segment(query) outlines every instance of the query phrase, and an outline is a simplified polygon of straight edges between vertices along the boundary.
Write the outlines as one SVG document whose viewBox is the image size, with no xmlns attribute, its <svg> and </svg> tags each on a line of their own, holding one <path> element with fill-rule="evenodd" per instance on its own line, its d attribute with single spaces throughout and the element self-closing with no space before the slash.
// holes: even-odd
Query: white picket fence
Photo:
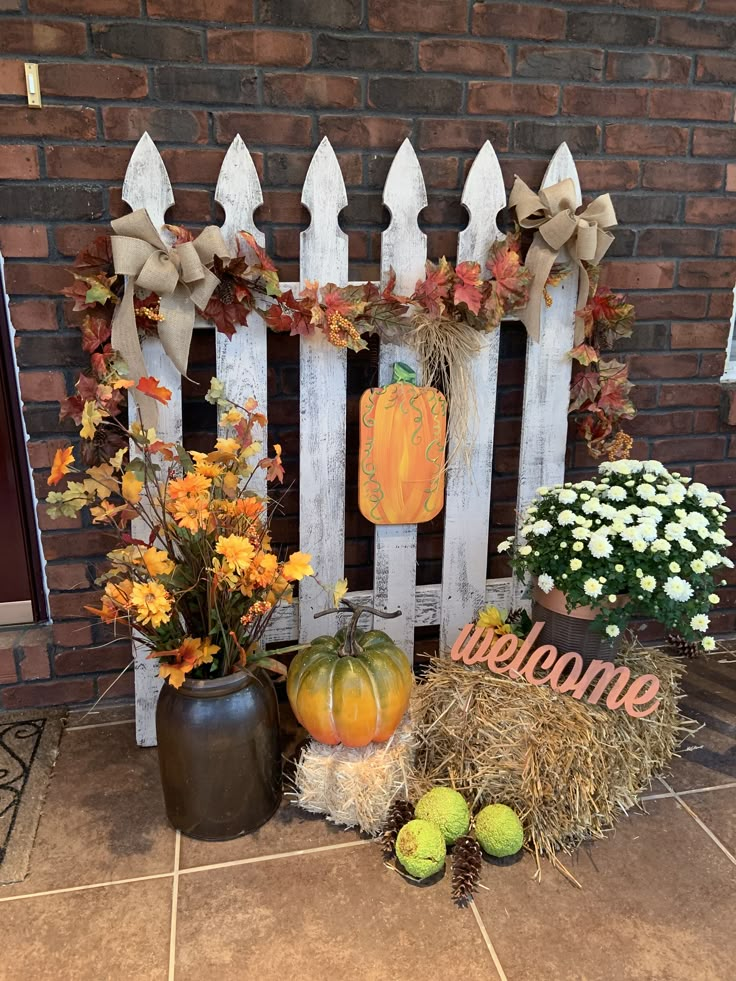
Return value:
<svg viewBox="0 0 736 981">
<path fill-rule="evenodd" d="M 509 579 L 486 580 L 499 338 L 499 330 L 486 335 L 474 366 L 479 411 L 472 425 L 471 457 L 449 451 L 441 584 L 416 586 L 416 525 L 375 527 L 374 589 L 350 597 L 385 609 L 402 609 L 403 617 L 380 623 L 411 659 L 416 626 L 439 626 L 441 647 L 450 646 L 458 632 L 487 600 L 505 606 L 518 600 L 522 585 Z M 322 583 L 335 583 L 344 573 L 347 354 L 318 335 L 300 339 L 300 440 L 299 509 L 300 549 L 310 552 Z M 577 273 L 549 290 L 553 302 L 543 310 L 540 343 L 528 341 L 520 453 L 517 511 L 522 512 L 539 486 L 563 480 L 571 364 L 566 355 L 572 346 L 577 288 Z M 308 279 L 342 285 L 348 282 L 348 238 L 338 225 L 338 215 L 347 204 L 347 194 L 336 156 L 326 137 L 315 151 L 301 196 L 312 222 L 301 234 L 300 284 L 284 284 L 296 290 Z M 408 139 L 397 151 L 386 181 L 383 197 L 392 219 L 382 236 L 381 280 L 395 270 L 398 292 L 411 293 L 423 275 L 428 243 L 416 220 L 428 201 L 420 165 Z M 484 262 L 491 243 L 502 237 L 495 218 L 507 202 L 501 171 L 491 143 L 483 144 L 468 175 L 461 199 L 470 221 L 458 238 L 457 259 Z M 268 412 L 266 327 L 260 315 L 254 312 L 231 340 L 217 334 L 217 372 L 232 399 L 240 403 L 252 394 Z M 263 198 L 253 160 L 239 135 L 233 140 L 221 168 L 214 197 L 224 209 L 223 236 L 234 250 L 239 229 L 250 231 L 262 245 L 265 236 L 254 226 L 254 213 Z M 145 208 L 158 229 L 175 200 L 165 166 L 153 141 L 144 133 L 132 155 L 123 185 L 123 198 L 132 209 Z M 334 616 L 314 621 L 313 614 L 325 607 L 325 594 L 312 580 L 301 582 L 299 601 L 276 612 L 268 641 L 306 641 L 337 628 Z M 173 392 L 170 404 L 159 411 L 159 432 L 166 441 L 182 439 L 181 379 L 156 338 L 143 342 L 148 371 Z M 139 745 L 155 745 L 155 707 L 160 685 L 155 661 L 146 660 L 143 648 L 136 651 L 136 720 Z M 575 165 L 566 144 L 561 145 L 548 165 L 543 187 L 571 177 L 581 198 Z M 379 356 L 379 384 L 388 383 L 394 361 L 416 362 L 410 348 L 382 343 Z M 197 327 L 214 329 L 200 319 Z"/>
</svg>

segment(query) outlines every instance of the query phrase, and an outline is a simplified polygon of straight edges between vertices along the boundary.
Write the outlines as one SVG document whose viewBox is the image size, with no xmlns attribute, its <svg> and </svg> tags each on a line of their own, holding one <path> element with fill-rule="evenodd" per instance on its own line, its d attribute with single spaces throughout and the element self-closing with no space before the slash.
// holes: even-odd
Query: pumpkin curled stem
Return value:
<svg viewBox="0 0 736 981">
<path fill-rule="evenodd" d="M 340 612 L 345 608 L 353 614 L 346 630 L 345 641 L 340 655 L 356 656 L 360 651 L 356 644 L 355 637 L 358 622 L 363 613 L 369 613 L 385 619 L 392 619 L 402 615 L 401 609 L 391 612 L 382 611 L 366 605 L 357 605 L 347 600 L 342 599 L 339 607 L 330 608 L 313 615 L 315 619 L 326 615 Z"/>
</svg>

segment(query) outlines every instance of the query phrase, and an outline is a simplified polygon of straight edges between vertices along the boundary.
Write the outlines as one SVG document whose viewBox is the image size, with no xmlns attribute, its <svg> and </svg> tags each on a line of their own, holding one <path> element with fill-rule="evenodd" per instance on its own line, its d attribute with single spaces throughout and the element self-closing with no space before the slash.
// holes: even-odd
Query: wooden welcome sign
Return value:
<svg viewBox="0 0 736 981">
<path fill-rule="evenodd" d="M 521 645 L 516 634 L 506 634 L 496 638 L 492 628 L 479 627 L 472 623 L 464 627 L 451 651 L 451 659 L 470 665 L 486 662 L 487 668 L 497 674 L 508 673 L 511 678 L 523 678 L 532 685 L 550 684 L 554 690 L 596 704 L 608 687 L 612 685 L 604 703 L 611 709 L 624 708 L 629 715 L 636 718 L 643 718 L 655 712 L 661 701 L 655 698 L 660 688 L 659 679 L 653 675 L 643 675 L 632 680 L 630 670 L 624 666 L 615 666 L 608 661 L 592 660 L 586 668 L 579 653 L 570 652 L 560 655 L 554 645 L 541 645 L 532 649 L 545 624 L 537 621 Z M 540 670 L 549 670 L 545 676 L 534 673 Z M 586 694 L 594 681 L 596 685 L 591 693 Z"/>
</svg>

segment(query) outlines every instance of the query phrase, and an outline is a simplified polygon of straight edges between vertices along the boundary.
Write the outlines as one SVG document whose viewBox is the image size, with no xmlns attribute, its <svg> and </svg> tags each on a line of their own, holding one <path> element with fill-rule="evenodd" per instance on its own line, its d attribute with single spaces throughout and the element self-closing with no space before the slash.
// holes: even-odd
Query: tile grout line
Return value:
<svg viewBox="0 0 736 981">
<path fill-rule="evenodd" d="M 176 934 L 177 928 L 179 871 L 180 862 L 181 840 L 181 833 L 177 829 L 175 841 L 174 866 L 172 880 L 172 902 L 171 911 L 170 934 L 169 962 L 168 967 L 168 981 L 174 981 L 175 969 Z"/>
<path fill-rule="evenodd" d="M 135 724 L 135 719 L 125 719 L 106 722 L 66 726 L 65 732 L 92 729 L 130 724 Z"/>
<path fill-rule="evenodd" d="M 500 981 L 509 981 L 499 960 L 497 953 L 488 933 L 479 911 L 478 910 L 474 900 L 471 899 L 469 904 L 472 911 L 478 927 L 496 968 Z"/>
<path fill-rule="evenodd" d="M 661 776 L 660 781 L 670 790 L 675 799 L 686 812 L 692 818 L 720 849 L 733 864 L 736 865 L 736 858 L 697 814 L 677 792 L 673 790 Z"/>
<path fill-rule="evenodd" d="M 164 872 L 122 879 L 103 881 L 75 886 L 59 888 L 31 893 L 8 896 L 0 896 L 0 903 L 51 896 L 107 887 L 145 881 L 168 878 L 172 876 L 173 872 Z"/>
<path fill-rule="evenodd" d="M 640 797 L 638 801 L 643 802 L 653 800 L 666 799 L 674 797 L 678 795 L 681 796 L 691 795 L 736 788 L 736 782 L 730 782 L 725 784 L 679 790 L 672 790 L 671 792 L 656 794 L 651 794 Z M 661 782 L 664 783 L 663 777 L 657 777 Z"/>
</svg>

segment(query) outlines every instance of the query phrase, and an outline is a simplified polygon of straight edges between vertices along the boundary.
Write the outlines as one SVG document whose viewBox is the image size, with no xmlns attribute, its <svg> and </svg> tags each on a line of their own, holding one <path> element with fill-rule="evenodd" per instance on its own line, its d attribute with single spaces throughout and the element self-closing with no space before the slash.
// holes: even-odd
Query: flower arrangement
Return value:
<svg viewBox="0 0 736 981">
<path fill-rule="evenodd" d="M 99 608 L 86 607 L 106 623 L 133 629 L 160 664 L 160 675 L 178 689 L 187 677 L 202 679 L 221 676 L 258 664 L 285 675 L 285 667 L 262 649 L 263 635 L 278 603 L 291 601 L 293 583 L 313 573 L 309 554 L 297 551 L 281 559 L 271 547 L 265 499 L 248 488 L 255 468 L 265 469 L 268 481 L 284 479 L 278 444 L 273 457 L 259 458 L 262 446 L 255 438 L 256 430 L 267 422 L 252 398 L 241 408 L 227 399 L 221 383 L 214 378 L 206 399 L 221 409 L 219 423 L 230 434 L 217 439 L 211 453 L 188 452 L 180 445 L 160 440 L 153 429 L 144 430 L 138 421 L 125 428 L 110 411 L 110 394 L 131 387 L 134 383 L 110 369 L 106 383 L 81 407 L 82 438 L 93 440 L 100 425 L 115 426 L 123 446 L 106 462 L 86 468 L 83 480 L 69 481 L 65 489 L 51 491 L 47 498 L 50 516 L 74 516 L 87 506 L 94 523 L 114 530 L 119 545 L 108 553 L 109 566 L 97 580 L 103 591 Z M 54 487 L 73 469 L 74 453 L 70 447 L 57 451 L 48 483 Z M 138 389 L 165 404 L 172 394 L 153 378 L 140 379 Z M 132 537 L 127 528 L 134 518 L 145 528 L 146 537 Z"/>
<path fill-rule="evenodd" d="M 701 637 L 703 650 L 714 650 L 715 640 L 708 635 L 710 607 L 718 603 L 715 574 L 718 567 L 734 567 L 724 551 L 731 545 L 722 528 L 729 510 L 722 496 L 686 476 L 669 472 L 660 462 L 624 459 L 600 464 L 597 479 L 540 488 L 525 515 L 520 540 L 512 536 L 499 544 L 499 551 L 509 553 L 511 566 L 518 575 L 533 575 L 543 593 L 558 589 L 564 593 L 568 612 L 583 605 L 599 609 L 594 623 L 610 637 L 617 637 L 633 614 L 653 618 L 687 638 Z M 630 598 L 627 604 L 617 603 L 622 595 Z"/>
</svg>

